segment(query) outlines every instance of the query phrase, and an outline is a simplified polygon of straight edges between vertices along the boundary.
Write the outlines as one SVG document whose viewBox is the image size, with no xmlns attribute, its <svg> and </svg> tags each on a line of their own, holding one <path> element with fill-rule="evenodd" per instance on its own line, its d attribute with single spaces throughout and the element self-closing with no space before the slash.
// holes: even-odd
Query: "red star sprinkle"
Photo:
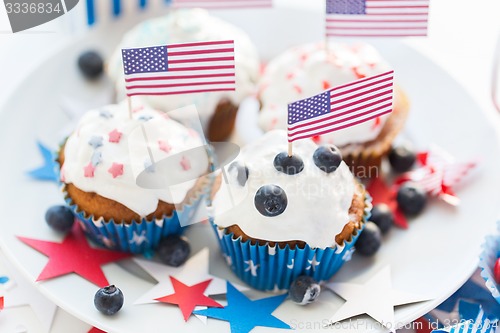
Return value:
<svg viewBox="0 0 500 333">
<path fill-rule="evenodd" d="M 293 72 L 289 72 L 286 76 L 287 81 L 288 80 L 292 80 L 290 79 L 294 78 L 295 74 Z"/>
<path fill-rule="evenodd" d="M 386 185 L 382 178 L 374 178 L 367 187 L 367 190 L 372 197 L 372 202 L 374 206 L 381 203 L 384 203 L 388 205 L 389 209 L 393 212 L 395 225 L 403 229 L 408 229 L 408 223 L 406 218 L 402 212 L 398 207 L 396 199 L 396 192 L 395 188 L 391 188 Z"/>
<path fill-rule="evenodd" d="M 329 82 L 325 80 L 322 82 L 323 88 L 323 90 L 328 90 L 331 86 Z"/>
<path fill-rule="evenodd" d="M 187 171 L 191 169 L 191 165 L 189 160 L 184 156 L 183 156 L 180 163 L 182 168 L 183 168 L 183 170 Z"/>
<path fill-rule="evenodd" d="M 186 322 L 194 310 L 196 306 L 218 307 L 220 308 L 224 307 L 204 294 L 205 291 L 212 280 L 212 279 L 190 286 L 188 286 L 171 276 L 170 277 L 175 293 L 170 295 L 155 299 L 159 302 L 178 305 Z"/>
<path fill-rule="evenodd" d="M 84 167 L 84 176 L 88 178 L 90 178 L 94 177 L 94 174 L 95 168 L 90 161 L 88 165 Z"/>
<path fill-rule="evenodd" d="M 123 168 L 124 168 L 123 164 L 117 163 L 113 163 L 111 167 L 108 170 L 109 173 L 112 174 L 113 178 L 123 175 Z"/>
<path fill-rule="evenodd" d="M 302 88 L 299 86 L 298 85 L 294 85 L 293 87 L 296 92 L 300 94 L 302 93 Z"/>
<path fill-rule="evenodd" d="M 167 153 L 169 153 L 170 152 L 172 148 L 171 147 L 166 141 L 160 140 L 158 141 L 159 149 Z"/>
<path fill-rule="evenodd" d="M 366 77 L 366 74 L 361 72 L 359 68 L 357 67 L 353 67 L 352 70 L 355 75 L 358 79 L 361 79 Z"/>
<path fill-rule="evenodd" d="M 375 129 L 381 125 L 381 121 L 380 117 L 376 117 L 374 123 L 372 127 L 372 129 Z"/>
<path fill-rule="evenodd" d="M 121 139 L 122 133 L 120 132 L 116 129 L 115 129 L 109 133 L 109 142 L 114 143 L 119 143 L 120 139 Z"/>
<path fill-rule="evenodd" d="M 98 286 L 102 287 L 110 285 L 102 270 L 101 265 L 121 260 L 130 257 L 130 254 L 90 247 L 78 223 L 75 223 L 71 232 L 67 234 L 61 243 L 39 240 L 18 236 L 18 239 L 29 246 L 49 257 L 48 262 L 36 280 L 41 281 L 73 273 L 77 274 Z"/>
<path fill-rule="evenodd" d="M 2 296 L 0 296 L 0 311 L 4 309 L 4 297 Z"/>
<path fill-rule="evenodd" d="M 89 333 L 106 333 L 106 332 L 99 329 L 95 327 L 94 327 L 87 332 Z"/>
</svg>

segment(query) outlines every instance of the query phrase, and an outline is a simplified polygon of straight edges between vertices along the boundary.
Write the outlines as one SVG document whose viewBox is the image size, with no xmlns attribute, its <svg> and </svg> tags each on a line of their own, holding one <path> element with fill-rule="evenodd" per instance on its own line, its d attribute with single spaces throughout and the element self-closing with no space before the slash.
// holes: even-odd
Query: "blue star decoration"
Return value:
<svg viewBox="0 0 500 333">
<path fill-rule="evenodd" d="M 287 296 L 287 294 L 271 297 L 253 301 L 249 299 L 227 281 L 227 306 L 223 308 L 209 308 L 205 310 L 198 310 L 192 313 L 220 320 L 229 321 L 232 333 L 248 333 L 254 328 L 258 326 L 278 328 L 291 329 L 289 325 L 272 315 L 273 311 L 280 306 Z"/>
<path fill-rule="evenodd" d="M 38 148 L 42 156 L 43 160 L 43 165 L 35 169 L 28 171 L 28 175 L 33 178 L 39 180 L 52 181 L 57 183 L 59 180 L 59 169 L 58 165 L 56 161 L 56 157 L 54 152 L 46 146 L 41 143 L 42 142 L 37 141 Z"/>
</svg>

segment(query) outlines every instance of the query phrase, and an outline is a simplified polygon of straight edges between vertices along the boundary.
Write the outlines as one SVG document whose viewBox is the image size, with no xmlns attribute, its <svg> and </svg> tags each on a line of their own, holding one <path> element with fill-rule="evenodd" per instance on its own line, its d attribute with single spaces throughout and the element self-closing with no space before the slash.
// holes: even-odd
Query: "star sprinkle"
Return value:
<svg viewBox="0 0 500 333">
<path fill-rule="evenodd" d="M 392 289 L 390 266 L 386 266 L 374 275 L 369 281 L 362 285 L 347 283 L 328 283 L 325 286 L 347 301 L 344 304 L 330 319 L 330 325 L 352 317 L 363 314 L 367 314 L 391 330 L 394 331 L 396 325 L 394 315 L 394 306 L 424 301 L 430 299 L 422 296 L 399 291 Z"/>
<path fill-rule="evenodd" d="M 114 143 L 119 143 L 121 139 L 122 135 L 123 134 L 116 129 L 114 129 L 114 130 L 108 133 L 109 138 L 109 142 Z"/>
<path fill-rule="evenodd" d="M 102 159 L 102 153 L 98 151 L 94 151 L 93 155 L 92 153 L 91 162 L 92 166 L 94 166 L 94 167 L 101 163 Z"/>
<path fill-rule="evenodd" d="M 170 152 L 172 148 L 171 147 L 166 141 L 160 140 L 158 141 L 159 149 L 167 153 L 169 153 Z"/>
<path fill-rule="evenodd" d="M 180 164 L 183 170 L 186 171 L 190 170 L 191 168 L 191 164 L 188 158 L 184 156 L 183 156 L 180 162 Z"/>
<path fill-rule="evenodd" d="M 59 176 L 58 165 L 56 161 L 56 156 L 49 148 L 38 141 L 37 144 L 39 150 L 42 156 L 43 160 L 43 166 L 39 167 L 28 172 L 28 175 L 33 178 L 39 180 L 45 180 L 49 181 L 58 182 L 59 180 Z"/>
<path fill-rule="evenodd" d="M 61 243 L 39 240 L 18 236 L 18 239 L 24 243 L 49 257 L 48 262 L 36 280 L 41 281 L 73 273 L 77 274 L 100 287 L 110 285 L 101 268 L 101 265 L 121 260 L 130 257 L 130 254 L 90 247 L 78 223 L 75 223 L 71 232 L 67 234 Z"/>
<path fill-rule="evenodd" d="M 157 303 L 157 299 L 167 294 L 173 294 L 175 290 L 172 285 L 170 278 L 171 276 L 187 284 L 195 284 L 200 281 L 211 280 L 211 282 L 208 286 L 205 293 L 208 295 L 226 294 L 226 280 L 213 276 L 209 272 L 209 252 L 208 248 L 204 248 L 186 261 L 181 267 L 173 267 L 147 260 L 133 258 L 134 263 L 135 262 L 155 279 L 158 283 L 133 303 L 140 304 Z M 247 290 L 247 287 L 239 286 L 235 286 L 241 290 Z"/>
<path fill-rule="evenodd" d="M 107 119 L 113 118 L 113 116 L 111 112 L 105 109 L 101 109 L 100 111 L 99 109 L 99 113 L 100 117 Z"/>
<path fill-rule="evenodd" d="M 108 170 L 109 173 L 112 174 L 113 178 L 123 175 L 124 171 L 124 165 L 119 163 L 113 163 L 111 167 Z"/>
<path fill-rule="evenodd" d="M 375 205 L 383 203 L 387 205 L 392 212 L 394 216 L 394 224 L 399 227 L 403 229 L 408 229 L 408 222 L 405 216 L 402 211 L 398 207 L 396 196 L 397 191 L 395 187 L 388 187 L 382 178 L 374 178 L 367 187 L 368 192 L 372 198 L 372 203 L 375 207 Z"/>
<path fill-rule="evenodd" d="M 185 321 L 187 321 L 197 306 L 218 307 L 223 307 L 219 303 L 203 294 L 211 282 L 211 279 L 191 286 L 188 286 L 173 277 L 170 277 L 171 282 L 175 292 L 173 294 L 158 298 L 156 300 L 163 303 L 175 304 L 179 306 L 183 315 Z"/>
<path fill-rule="evenodd" d="M 93 327 L 86 333 L 106 333 L 106 332 L 99 329 L 95 327 Z"/>
<path fill-rule="evenodd" d="M 289 325 L 272 315 L 276 308 L 278 308 L 286 298 L 287 294 L 265 298 L 253 301 L 248 298 L 234 287 L 231 283 L 227 282 L 227 306 L 223 308 L 211 308 L 203 310 L 198 310 L 193 313 L 216 319 L 229 321 L 232 333 L 247 333 L 257 326 L 288 329 L 292 329 Z"/>
<path fill-rule="evenodd" d="M 1 312 L 4 308 L 4 296 L 0 296 L 0 310 Z"/>
<path fill-rule="evenodd" d="M 88 142 L 89 145 L 96 149 L 102 146 L 103 144 L 103 137 L 101 136 L 92 136 Z"/>
<path fill-rule="evenodd" d="M 84 176 L 88 178 L 90 178 L 94 177 L 95 168 L 92 162 L 91 162 L 86 166 L 84 168 Z"/>
</svg>

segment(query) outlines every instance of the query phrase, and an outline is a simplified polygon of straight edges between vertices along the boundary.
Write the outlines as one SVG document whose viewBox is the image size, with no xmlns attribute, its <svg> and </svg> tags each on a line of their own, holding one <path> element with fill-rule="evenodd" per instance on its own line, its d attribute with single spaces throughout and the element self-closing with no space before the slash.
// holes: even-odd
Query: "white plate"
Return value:
<svg viewBox="0 0 500 333">
<path fill-rule="evenodd" d="M 381 250 L 372 260 L 356 256 L 334 277 L 338 281 L 364 282 L 387 263 L 392 266 L 394 288 L 434 296 L 435 300 L 396 308 L 396 321 L 405 324 L 434 308 L 463 284 L 476 267 L 480 245 L 484 236 L 492 226 L 498 213 L 500 174 L 499 145 L 495 130 L 468 94 L 440 68 L 410 48 L 396 41 L 377 42 L 381 51 L 395 67 L 399 82 L 411 98 L 412 108 L 406 133 L 420 145 L 437 143 L 460 159 L 483 157 L 481 171 L 470 181 L 457 189 L 463 205 L 455 209 L 437 201 L 430 204 L 424 213 L 412 222 L 409 231 L 394 229 L 385 240 Z M 81 79 L 75 65 L 76 55 L 90 47 L 96 47 L 105 53 L 110 53 L 120 35 L 132 24 L 131 20 L 123 20 L 104 32 L 97 30 L 57 53 L 32 72 L 7 102 L 0 116 L 0 151 L 4 152 L 0 170 L 0 207 L 2 214 L 0 221 L 0 238 L 5 253 L 33 282 L 46 264 L 46 257 L 18 241 L 15 236 L 20 235 L 55 241 L 61 240 L 44 224 L 43 217 L 48 206 L 62 202 L 61 195 L 54 184 L 31 181 L 24 171 L 41 163 L 34 140 L 41 139 L 54 147 L 60 139 L 60 130 L 68 121 L 58 106 L 63 96 L 69 96 L 82 100 L 90 100 L 98 95 L 104 83 L 90 84 Z M 125 295 L 125 305 L 118 315 L 110 318 L 100 315 L 93 306 L 93 295 L 98 288 L 74 274 L 36 284 L 41 291 L 65 310 L 86 322 L 110 332 L 230 332 L 228 323 L 209 319 L 207 327 L 194 317 L 185 324 L 177 307 L 158 304 L 134 306 L 133 302 L 154 284 L 115 264 L 103 267 L 108 279 L 122 289 Z M 220 16 L 236 23 L 248 31 L 267 58 L 292 44 L 321 38 L 323 25 L 317 14 L 289 9 L 270 11 L 221 12 Z M 291 324 L 319 328 L 344 302 L 332 293 L 325 291 L 317 302 L 307 307 L 299 307 L 287 301 L 273 314 Z M 237 281 L 218 255 L 214 237 L 205 225 L 196 225 L 189 233 L 195 251 L 205 245 L 211 248 L 211 271 L 216 275 Z M 370 318 L 362 316 L 347 332 L 380 331 Z M 273 22 L 275 39 L 266 38 L 270 29 L 255 22 Z M 257 328 L 253 332 L 269 331 L 264 328 Z M 300 19 L 302 25 L 290 25 Z"/>
</svg>

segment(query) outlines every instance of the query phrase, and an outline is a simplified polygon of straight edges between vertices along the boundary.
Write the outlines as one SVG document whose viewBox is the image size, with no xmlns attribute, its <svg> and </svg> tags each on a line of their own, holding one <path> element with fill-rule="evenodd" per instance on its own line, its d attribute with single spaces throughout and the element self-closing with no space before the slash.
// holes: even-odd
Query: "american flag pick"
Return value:
<svg viewBox="0 0 500 333">
<path fill-rule="evenodd" d="M 429 7 L 429 0 L 326 0 L 326 37 L 337 36 L 392 37 L 415 36 L 427 36 L 427 31 Z"/>
<path fill-rule="evenodd" d="M 172 8 L 198 8 L 216 9 L 243 8 L 270 8 L 273 4 L 273 0 L 172 0 Z"/>
<path fill-rule="evenodd" d="M 142 95 L 164 95 L 224 91 L 234 91 L 236 86 L 235 77 L 234 40 L 216 41 L 198 42 L 139 48 L 122 49 L 122 54 L 127 92 L 127 96 Z"/>
<path fill-rule="evenodd" d="M 315 96 L 292 103 L 288 105 L 288 141 L 290 142 L 328 133 L 353 126 L 370 120 L 391 112 L 393 103 L 393 70 L 387 72 L 339 86 L 333 88 Z"/>
</svg>

